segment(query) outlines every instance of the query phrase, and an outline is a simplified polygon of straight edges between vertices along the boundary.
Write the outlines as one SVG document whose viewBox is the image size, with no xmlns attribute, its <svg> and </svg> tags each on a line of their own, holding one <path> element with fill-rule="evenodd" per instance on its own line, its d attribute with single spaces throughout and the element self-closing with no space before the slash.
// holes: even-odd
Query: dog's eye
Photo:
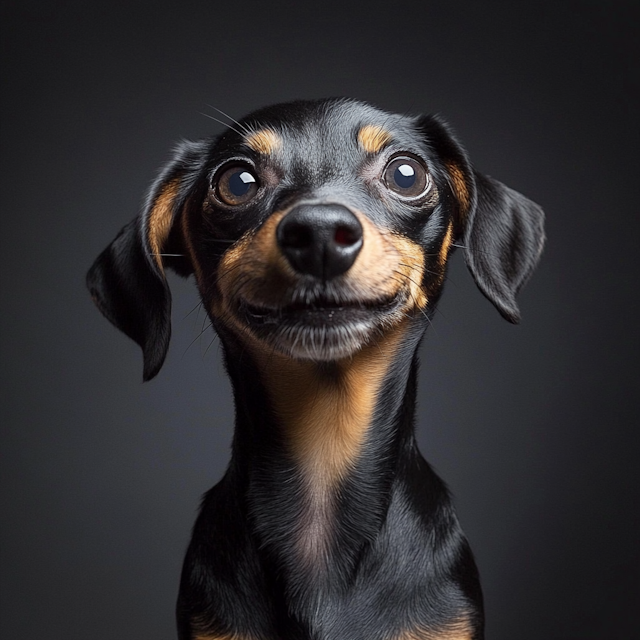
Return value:
<svg viewBox="0 0 640 640">
<path fill-rule="evenodd" d="M 384 170 L 383 180 L 388 189 L 405 198 L 416 198 L 426 193 L 431 187 L 431 180 L 426 170 L 422 164 L 414 158 L 406 157 L 396 157 L 389 162 Z"/>
<path fill-rule="evenodd" d="M 235 206 L 243 204 L 252 199 L 257 193 L 259 186 L 258 180 L 250 168 L 245 166 L 235 166 L 225 169 L 216 181 L 215 190 L 216 196 L 224 203 L 231 206 Z"/>
</svg>

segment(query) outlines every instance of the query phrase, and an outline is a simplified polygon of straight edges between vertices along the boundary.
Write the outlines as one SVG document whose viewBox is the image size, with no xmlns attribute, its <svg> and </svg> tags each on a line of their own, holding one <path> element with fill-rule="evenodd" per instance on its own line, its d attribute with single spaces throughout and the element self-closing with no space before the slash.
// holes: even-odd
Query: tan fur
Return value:
<svg viewBox="0 0 640 640">
<path fill-rule="evenodd" d="M 455 196 L 459 204 L 459 210 L 462 223 L 469 212 L 471 201 L 464 174 L 463 172 L 457 164 L 453 162 L 444 162 L 451 178 L 451 184 L 453 188 Z"/>
<path fill-rule="evenodd" d="M 359 130 L 357 138 L 360 145 L 367 153 L 378 153 L 392 141 L 392 135 L 379 125 L 365 125 Z"/>
<path fill-rule="evenodd" d="M 282 146 L 282 139 L 276 132 L 271 129 L 263 129 L 258 131 L 250 133 L 245 136 L 245 144 L 258 153 L 265 155 L 271 154 Z"/>
<path fill-rule="evenodd" d="M 449 222 L 442 245 L 440 250 L 439 257 L 440 266 L 444 267 L 448 259 L 449 253 L 451 249 L 453 241 L 453 226 L 451 222 Z"/>
<path fill-rule="evenodd" d="M 405 631 L 394 637 L 394 640 L 472 640 L 473 631 L 469 623 L 468 619 L 464 618 L 437 629 L 422 629 L 418 627 Z"/>
<path fill-rule="evenodd" d="M 271 215 L 257 233 L 249 233 L 242 238 L 225 253 L 218 268 L 218 285 L 222 297 L 214 301 L 213 314 L 218 317 L 225 317 L 246 337 L 246 330 L 243 324 L 239 324 L 234 315 L 234 302 L 241 297 L 251 303 L 263 302 L 276 304 L 281 299 L 283 290 L 295 284 L 295 275 L 276 245 L 275 236 L 277 225 L 288 211 L 280 211 Z"/>
<path fill-rule="evenodd" d="M 148 242 L 155 260 L 161 271 L 164 271 L 161 253 L 168 237 L 171 227 L 173 216 L 173 207 L 179 186 L 179 179 L 175 179 L 167 184 L 156 199 L 148 217 L 147 226 Z"/>
</svg>

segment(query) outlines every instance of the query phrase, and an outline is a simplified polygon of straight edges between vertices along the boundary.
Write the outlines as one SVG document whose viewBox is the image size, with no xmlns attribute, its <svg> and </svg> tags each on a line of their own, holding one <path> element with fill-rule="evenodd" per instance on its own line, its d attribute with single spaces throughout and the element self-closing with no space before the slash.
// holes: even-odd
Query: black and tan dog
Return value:
<svg viewBox="0 0 640 640">
<path fill-rule="evenodd" d="M 179 637 L 183 640 L 474 640 L 483 638 L 482 596 L 473 557 L 455 516 L 447 490 L 418 451 L 414 437 L 417 349 L 440 296 L 449 256 L 458 242 L 464 246 L 467 264 L 479 288 L 507 320 L 517 323 L 519 314 L 514 297 L 535 266 L 543 246 L 543 214 L 539 207 L 511 189 L 474 171 L 465 152 L 446 125 L 437 118 L 396 116 L 352 100 L 334 99 L 278 105 L 255 112 L 216 139 L 181 144 L 153 186 L 142 215 L 126 226 L 90 269 L 88 281 L 94 300 L 107 318 L 143 347 L 145 381 L 157 374 L 165 358 L 170 334 L 170 294 L 165 276 L 167 266 L 184 276 L 194 273 L 202 301 L 221 340 L 234 391 L 237 416 L 231 463 L 223 480 L 206 494 L 185 560 L 178 602 Z"/>
</svg>

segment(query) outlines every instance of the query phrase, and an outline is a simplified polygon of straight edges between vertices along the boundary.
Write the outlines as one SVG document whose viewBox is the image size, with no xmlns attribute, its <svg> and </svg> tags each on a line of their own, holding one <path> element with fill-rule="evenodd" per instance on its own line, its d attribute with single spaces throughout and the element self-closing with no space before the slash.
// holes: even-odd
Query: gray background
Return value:
<svg viewBox="0 0 640 640">
<path fill-rule="evenodd" d="M 489 639 L 630 639 L 639 637 L 638 452 L 638 160 L 638 39 L 632 2 L 324 2 L 317 5 L 289 2 L 16 2 L 2 4 L 2 285 L 2 578 L 0 634 L 3 638 L 100 639 L 173 639 L 173 608 L 181 562 L 200 495 L 220 477 L 228 460 L 233 409 L 216 342 L 208 331 L 198 339 L 203 321 L 192 284 L 174 279 L 174 336 L 167 363 L 157 379 L 142 386 L 140 350 L 98 315 L 84 289 L 84 271 L 122 225 L 137 213 L 145 190 L 176 140 L 218 133 L 222 128 L 199 112 L 214 114 L 208 103 L 237 117 L 265 104 L 297 98 L 345 95 L 365 99 L 389 110 L 445 114 L 465 142 L 477 167 L 539 202 L 547 210 L 549 243 L 540 267 L 520 297 L 523 324 L 508 326 L 475 288 L 458 251 L 440 311 L 422 351 L 419 428 L 422 451 L 450 485 L 481 570 L 486 597 Z"/>
</svg>

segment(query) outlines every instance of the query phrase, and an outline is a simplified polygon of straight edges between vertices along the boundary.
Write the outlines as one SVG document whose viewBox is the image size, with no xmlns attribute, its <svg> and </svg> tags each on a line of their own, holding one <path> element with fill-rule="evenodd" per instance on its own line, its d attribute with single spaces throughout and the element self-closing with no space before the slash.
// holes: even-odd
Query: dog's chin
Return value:
<svg viewBox="0 0 640 640">
<path fill-rule="evenodd" d="M 397 297 L 391 300 L 379 301 L 374 303 L 343 306 L 333 306 L 325 307 L 297 305 L 280 308 L 270 308 L 247 304 L 242 305 L 243 320 L 254 335 L 266 346 L 294 359 L 321 362 L 330 362 L 350 357 L 382 335 L 385 329 L 396 323 L 400 314 L 401 300 Z"/>
<path fill-rule="evenodd" d="M 294 359 L 321 362 L 328 362 L 340 360 L 352 356 L 371 340 L 376 328 L 366 323 L 352 323 L 346 325 L 334 327 L 319 327 L 299 326 L 287 327 L 269 336 L 265 336 L 269 344 L 282 353 Z"/>
</svg>

